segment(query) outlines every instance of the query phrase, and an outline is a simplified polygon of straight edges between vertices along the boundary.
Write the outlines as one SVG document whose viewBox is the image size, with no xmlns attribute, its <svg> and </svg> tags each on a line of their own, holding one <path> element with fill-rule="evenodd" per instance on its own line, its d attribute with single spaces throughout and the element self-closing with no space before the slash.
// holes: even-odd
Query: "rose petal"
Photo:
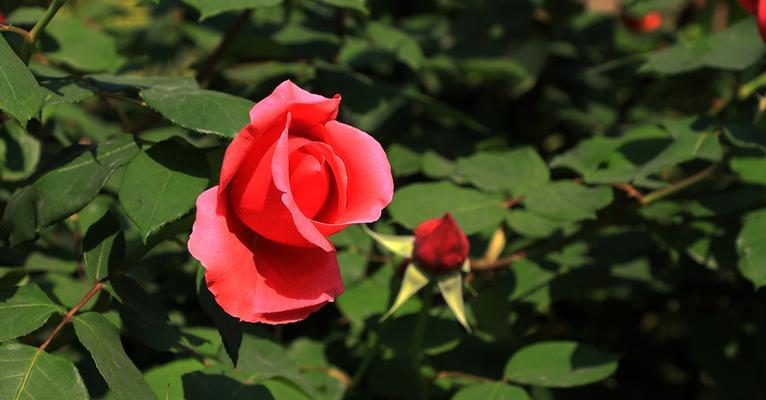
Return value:
<svg viewBox="0 0 766 400">
<path fill-rule="evenodd" d="M 304 214 L 309 218 L 313 218 L 324 206 L 329 193 L 331 184 L 329 175 L 326 164 L 323 159 L 318 159 L 313 155 L 305 151 L 297 150 L 290 155 L 290 186 L 296 202 Z"/>
<path fill-rule="evenodd" d="M 325 124 L 325 140 L 344 163 L 348 182 L 347 191 L 347 206 L 343 215 L 336 224 L 366 223 L 376 221 L 380 217 L 382 209 L 390 203 L 393 195 L 393 180 L 389 162 L 384 151 L 379 143 L 367 133 L 345 124 L 334 121 L 330 121 Z"/>
<path fill-rule="evenodd" d="M 751 13 L 755 14 L 756 12 L 756 7 L 758 4 L 758 0 L 738 0 L 741 6 L 746 10 Z"/>
<path fill-rule="evenodd" d="M 223 191 L 237 172 L 249 153 L 251 148 L 265 132 L 273 130 L 273 125 L 281 125 L 288 111 L 293 115 L 293 128 L 309 131 L 315 125 L 322 124 L 336 118 L 341 97 L 337 94 L 332 98 L 328 98 L 307 92 L 288 80 L 282 83 L 268 96 L 259 102 L 251 109 L 250 114 L 251 123 L 240 131 L 227 149 L 224 158 L 220 178 L 219 191 Z"/>
<path fill-rule="evenodd" d="M 333 249 L 332 245 L 322 232 L 317 229 L 312 220 L 307 217 L 298 206 L 293 195 L 290 185 L 289 164 L 289 138 L 288 133 L 289 129 L 285 129 L 277 141 L 274 151 L 274 155 L 271 165 L 271 169 L 274 185 L 278 191 L 282 192 L 281 201 L 290 213 L 294 225 L 299 234 L 306 242 L 314 245 L 326 251 L 330 251 Z M 291 236 L 285 239 L 294 240 L 299 238 Z M 288 125 L 289 125 L 291 113 L 288 113 Z M 300 243 L 291 243 L 289 244 L 300 245 Z"/>
<path fill-rule="evenodd" d="M 293 322 L 301 319 L 342 293 L 343 288 L 335 252 L 328 252 L 315 248 L 295 248 L 274 243 L 251 232 L 238 221 L 229 208 L 225 197 L 218 195 L 217 188 L 213 187 L 200 195 L 197 201 L 197 216 L 188 245 L 190 253 L 206 268 L 205 277 L 208 287 L 221 307 L 229 314 L 249 322 L 282 323 Z"/>
</svg>

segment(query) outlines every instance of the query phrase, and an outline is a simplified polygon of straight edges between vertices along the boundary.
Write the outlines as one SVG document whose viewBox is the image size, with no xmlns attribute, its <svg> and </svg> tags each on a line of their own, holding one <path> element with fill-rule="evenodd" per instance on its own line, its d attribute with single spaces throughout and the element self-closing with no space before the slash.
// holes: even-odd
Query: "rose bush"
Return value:
<svg viewBox="0 0 766 400">
<path fill-rule="evenodd" d="M 366 133 L 335 120 L 341 99 L 339 95 L 329 98 L 307 92 L 286 80 L 269 96 L 256 104 L 250 112 L 251 122 L 241 130 L 226 150 L 218 185 L 202 193 L 198 198 L 196 220 L 188 245 L 190 253 L 205 266 L 205 280 L 219 305 L 228 313 L 244 321 L 277 324 L 301 320 L 344 291 L 334 248 L 328 237 L 351 224 L 376 221 L 393 197 L 393 182 L 389 163 L 379 143 Z"/>
</svg>

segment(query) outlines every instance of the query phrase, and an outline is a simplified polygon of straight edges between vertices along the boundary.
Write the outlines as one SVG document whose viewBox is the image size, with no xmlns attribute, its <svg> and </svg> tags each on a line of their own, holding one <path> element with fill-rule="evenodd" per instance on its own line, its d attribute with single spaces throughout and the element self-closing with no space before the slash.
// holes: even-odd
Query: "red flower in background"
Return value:
<svg viewBox="0 0 766 400">
<path fill-rule="evenodd" d="M 205 268 L 206 284 L 226 313 L 245 321 L 278 324 L 302 320 L 344 291 L 334 247 L 327 237 L 352 224 L 376 221 L 393 197 L 393 181 L 387 156 L 377 141 L 363 131 L 335 121 L 341 97 L 327 98 L 307 92 L 287 80 L 270 95 L 255 105 L 250 112 L 251 123 L 242 129 L 226 150 L 218 186 L 205 191 L 198 197 L 196 219 L 188 245 L 189 251 Z"/>
<path fill-rule="evenodd" d="M 413 259 L 416 264 L 433 275 L 437 275 L 460 269 L 467 258 L 469 253 L 469 243 L 465 234 L 450 214 L 448 212 L 444 217 L 431 219 L 420 224 L 414 231 L 414 244 Z"/>
<path fill-rule="evenodd" d="M 749 12 L 757 17 L 758 24 L 759 28 L 762 38 L 766 41 L 766 1 L 752 0 L 739 0 L 739 2 L 743 8 Z"/>
<path fill-rule="evenodd" d="M 641 17 L 623 16 L 622 20 L 627 28 L 635 32 L 649 33 L 657 30 L 662 24 L 663 19 L 662 14 L 656 11 L 648 13 Z"/>
<path fill-rule="evenodd" d="M 5 22 L 5 16 L 3 12 L 1 10 L 0 13 L 0 24 L 4 24 Z"/>
</svg>

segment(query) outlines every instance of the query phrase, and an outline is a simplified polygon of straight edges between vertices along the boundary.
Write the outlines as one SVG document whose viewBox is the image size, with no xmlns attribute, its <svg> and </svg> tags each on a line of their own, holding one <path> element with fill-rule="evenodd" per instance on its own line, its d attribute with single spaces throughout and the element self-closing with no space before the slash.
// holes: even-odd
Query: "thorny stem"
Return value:
<svg viewBox="0 0 766 400">
<path fill-rule="evenodd" d="M 52 0 L 49 6 L 41 17 L 37 22 L 29 33 L 29 40 L 25 41 L 21 51 L 21 58 L 24 63 L 28 64 L 34 47 L 37 41 L 47 26 L 59 10 L 66 2 L 68 0 Z"/>
</svg>

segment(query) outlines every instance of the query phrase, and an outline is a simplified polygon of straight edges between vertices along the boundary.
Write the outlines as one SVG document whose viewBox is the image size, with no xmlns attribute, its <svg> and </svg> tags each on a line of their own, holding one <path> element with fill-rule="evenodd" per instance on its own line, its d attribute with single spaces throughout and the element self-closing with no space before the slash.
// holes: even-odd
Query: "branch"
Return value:
<svg viewBox="0 0 766 400">
<path fill-rule="evenodd" d="M 619 190 L 621 190 L 627 193 L 629 197 L 634 198 L 643 205 L 647 204 L 645 197 L 642 193 L 633 186 L 627 183 L 616 183 L 612 185 L 612 186 Z"/>
<path fill-rule="evenodd" d="M 441 371 L 435 376 L 434 380 L 439 380 L 444 379 L 455 378 L 476 381 L 476 382 L 493 383 L 498 381 L 485 377 L 467 373 L 456 371 Z"/>
<path fill-rule="evenodd" d="M 667 197 L 694 185 L 708 178 L 717 168 L 719 164 L 713 164 L 697 173 L 680 180 L 668 186 L 650 193 L 644 196 L 644 204 L 648 204 L 657 200 Z"/>
<path fill-rule="evenodd" d="M 93 286 L 79 302 L 67 312 L 63 318 L 37 350 L 37 353 L 44 351 L 60 331 L 73 317 L 80 309 L 88 303 L 90 299 L 102 289 L 105 285 L 101 281 L 97 281 Z"/>
<path fill-rule="evenodd" d="M 15 33 L 21 36 L 25 42 L 29 42 L 32 40 L 29 32 L 21 28 L 10 25 L 0 24 L 0 31 L 6 32 L 10 32 Z"/>
<path fill-rule="evenodd" d="M 66 2 L 68 0 L 52 0 L 49 6 L 41 17 L 37 22 L 29 33 L 29 40 L 24 43 L 21 52 L 21 58 L 24 63 L 28 64 L 35 44 L 47 26 L 59 10 Z"/>
<path fill-rule="evenodd" d="M 244 10 L 232 25 L 214 51 L 210 54 L 205 62 L 196 75 L 197 80 L 201 84 L 205 83 L 209 78 L 224 52 L 229 46 L 233 40 L 240 33 L 242 29 L 249 20 L 252 13 L 252 9 Z"/>
</svg>

